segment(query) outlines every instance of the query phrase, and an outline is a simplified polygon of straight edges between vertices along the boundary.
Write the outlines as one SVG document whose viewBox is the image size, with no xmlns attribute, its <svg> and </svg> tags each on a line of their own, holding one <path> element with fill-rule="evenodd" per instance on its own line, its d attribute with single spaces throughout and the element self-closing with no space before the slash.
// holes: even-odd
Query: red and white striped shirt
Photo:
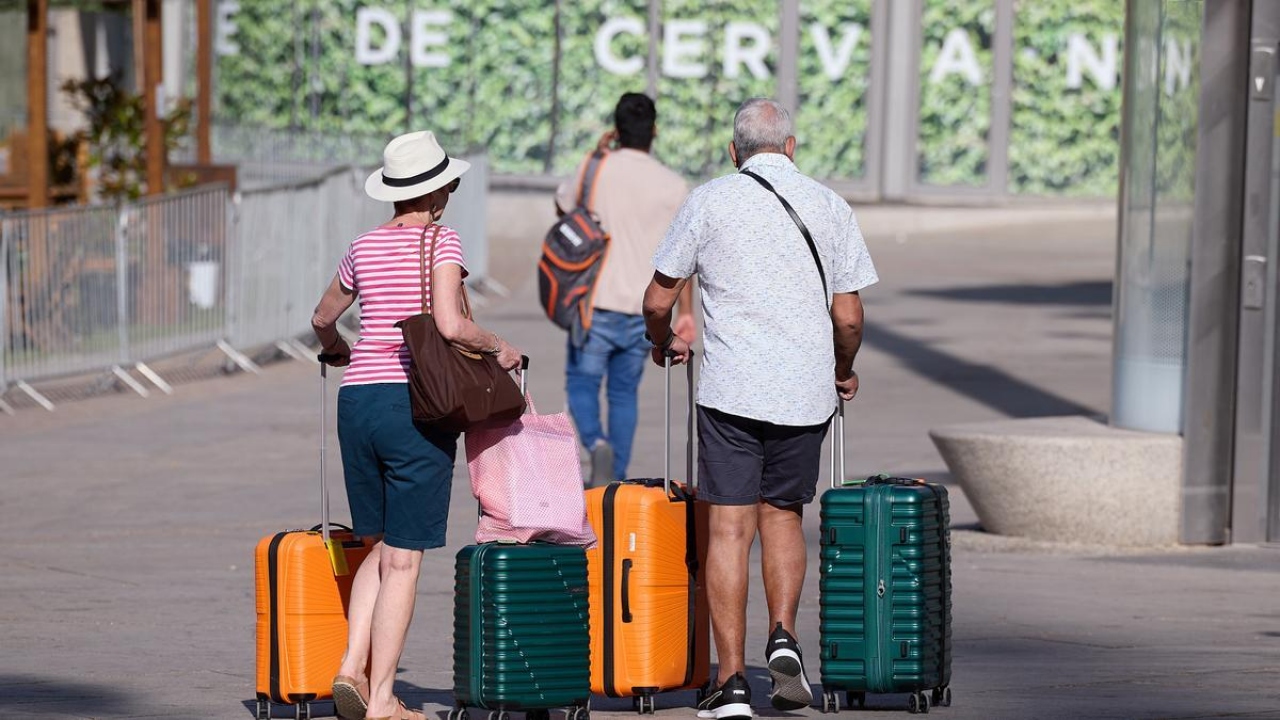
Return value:
<svg viewBox="0 0 1280 720">
<path fill-rule="evenodd" d="M 396 322 L 421 312 L 424 302 L 420 273 L 420 241 L 423 231 L 421 226 L 380 227 L 358 237 L 341 260 L 338 271 L 339 279 L 344 287 L 357 293 L 361 311 L 360 339 L 352 349 L 350 364 L 344 374 L 342 386 L 388 383 L 407 383 L 410 358 L 401 330 L 393 326 Z M 451 263 L 461 266 L 463 277 L 467 275 L 459 236 L 454 229 L 441 225 L 436 246 L 434 268 Z M 433 231 L 429 230 L 425 241 L 428 254 Z"/>
</svg>

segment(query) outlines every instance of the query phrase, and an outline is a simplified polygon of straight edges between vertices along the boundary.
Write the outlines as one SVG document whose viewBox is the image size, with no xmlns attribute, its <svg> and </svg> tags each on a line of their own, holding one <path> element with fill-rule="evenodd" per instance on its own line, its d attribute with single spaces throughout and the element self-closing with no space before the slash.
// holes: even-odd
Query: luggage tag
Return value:
<svg viewBox="0 0 1280 720">
<path fill-rule="evenodd" d="M 346 558 L 345 549 L 342 542 L 332 537 L 325 538 L 325 544 L 333 571 L 335 576 L 347 576 L 350 572 Z"/>
</svg>

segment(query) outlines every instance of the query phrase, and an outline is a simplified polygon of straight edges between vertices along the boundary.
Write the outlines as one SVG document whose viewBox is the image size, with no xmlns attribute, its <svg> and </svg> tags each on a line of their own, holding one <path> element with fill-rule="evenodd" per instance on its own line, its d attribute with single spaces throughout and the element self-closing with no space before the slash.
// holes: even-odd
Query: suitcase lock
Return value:
<svg viewBox="0 0 1280 720">
<path fill-rule="evenodd" d="M 883 579 L 879 579 L 877 585 L 877 590 L 876 590 L 878 598 L 883 598 L 886 591 L 885 584 Z"/>
</svg>

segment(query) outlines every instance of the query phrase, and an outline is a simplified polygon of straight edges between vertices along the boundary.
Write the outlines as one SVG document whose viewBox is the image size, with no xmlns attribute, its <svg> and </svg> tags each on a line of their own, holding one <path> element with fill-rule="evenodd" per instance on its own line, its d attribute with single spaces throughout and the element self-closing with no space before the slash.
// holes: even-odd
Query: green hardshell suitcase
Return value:
<svg viewBox="0 0 1280 720">
<path fill-rule="evenodd" d="M 867 693 L 909 693 L 908 710 L 927 713 L 931 705 L 950 706 L 951 624 L 951 584 L 948 493 L 943 486 L 908 478 L 873 477 L 862 483 L 834 487 L 834 477 L 843 477 L 843 407 L 837 416 L 833 450 L 841 461 L 833 460 L 833 487 L 821 497 L 820 627 L 823 710 L 830 713 L 840 709 L 838 690 L 846 691 L 846 705 L 862 707 Z"/>
<path fill-rule="evenodd" d="M 455 707 L 449 714 L 449 720 L 468 720 L 467 707 L 488 708 L 490 720 L 506 720 L 508 710 L 523 711 L 530 720 L 547 720 L 551 708 L 568 708 L 566 720 L 587 720 L 590 689 L 590 651 L 587 561 L 583 547 L 543 544 L 486 543 L 462 548 L 456 558 L 454 633 L 454 683 Z"/>
</svg>

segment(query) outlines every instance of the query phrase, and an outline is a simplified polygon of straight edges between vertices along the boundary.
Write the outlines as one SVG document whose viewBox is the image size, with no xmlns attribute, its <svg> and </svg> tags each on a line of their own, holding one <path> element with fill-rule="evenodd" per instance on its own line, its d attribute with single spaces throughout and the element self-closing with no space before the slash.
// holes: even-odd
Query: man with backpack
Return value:
<svg viewBox="0 0 1280 720">
<path fill-rule="evenodd" d="M 584 300 L 586 319 L 584 332 L 570 331 L 566 367 L 566 388 L 569 410 L 591 459 L 590 485 L 625 478 L 637 422 L 637 394 L 650 344 L 646 339 L 642 308 L 643 293 L 652 275 L 651 257 L 688 192 L 686 180 L 649 154 L 656 132 L 656 108 L 652 99 L 640 93 L 625 93 L 615 108 L 615 129 L 602 136 L 598 149 L 604 156 L 584 159 L 573 179 L 561 184 L 556 195 L 557 212 L 562 216 L 581 206 L 592 213 L 609 237 L 599 261 L 598 273 Z M 682 294 L 673 330 L 691 343 L 696 334 L 689 289 Z M 600 388 L 604 382 L 608 404 L 607 427 L 601 420 Z M 590 167 L 595 177 L 583 177 Z"/>
</svg>

